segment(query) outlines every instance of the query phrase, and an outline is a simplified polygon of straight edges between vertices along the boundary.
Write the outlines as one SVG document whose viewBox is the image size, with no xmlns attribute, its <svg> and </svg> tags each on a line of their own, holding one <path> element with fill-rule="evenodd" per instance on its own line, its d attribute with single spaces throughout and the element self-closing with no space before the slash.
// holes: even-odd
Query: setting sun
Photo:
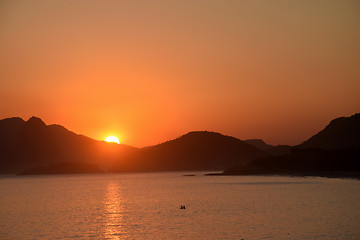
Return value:
<svg viewBox="0 0 360 240">
<path fill-rule="evenodd" d="M 118 144 L 120 143 L 117 137 L 114 136 L 110 136 L 106 138 L 105 141 L 108 142 L 114 142 Z"/>
</svg>

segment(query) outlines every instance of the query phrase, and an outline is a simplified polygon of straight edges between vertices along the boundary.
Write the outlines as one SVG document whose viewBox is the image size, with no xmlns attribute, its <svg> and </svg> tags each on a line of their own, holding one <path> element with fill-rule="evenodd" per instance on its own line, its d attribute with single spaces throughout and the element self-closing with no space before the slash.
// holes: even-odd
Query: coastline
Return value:
<svg viewBox="0 0 360 240">
<path fill-rule="evenodd" d="M 251 173 L 253 174 L 247 173 L 226 173 L 222 172 L 224 173 L 208 173 L 203 175 L 206 176 L 277 176 L 298 177 L 313 177 L 332 178 L 347 179 L 360 180 L 360 172 L 318 172 L 298 173 Z"/>
</svg>

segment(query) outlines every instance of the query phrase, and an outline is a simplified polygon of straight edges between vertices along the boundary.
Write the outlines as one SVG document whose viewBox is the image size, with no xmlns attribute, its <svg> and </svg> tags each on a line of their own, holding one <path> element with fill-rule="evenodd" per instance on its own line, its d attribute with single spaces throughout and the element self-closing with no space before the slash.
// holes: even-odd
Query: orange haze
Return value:
<svg viewBox="0 0 360 240">
<path fill-rule="evenodd" d="M 174 138 L 191 130 L 203 130 L 216 131 L 242 139 L 261 138 L 271 144 L 297 144 L 314 134 L 335 117 L 348 116 L 360 110 L 360 4 L 356 1 L 347 0 L 299 1 L 170 1 L 166 0 L 146 1 L 79 0 L 75 1 L 52 0 L 26 1 L 2 0 L 0 6 L 0 118 L 19 116 L 26 119 L 34 115 L 43 119 L 47 124 L 58 123 L 73 131 L 101 140 L 110 135 L 118 136 L 121 143 L 137 146 L 151 145 Z"/>
</svg>

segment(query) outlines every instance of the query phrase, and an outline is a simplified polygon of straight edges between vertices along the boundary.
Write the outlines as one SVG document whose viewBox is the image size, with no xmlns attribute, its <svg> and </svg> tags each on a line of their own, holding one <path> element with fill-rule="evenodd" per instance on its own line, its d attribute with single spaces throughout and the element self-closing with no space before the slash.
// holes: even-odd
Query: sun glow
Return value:
<svg viewBox="0 0 360 240">
<path fill-rule="evenodd" d="M 110 136 L 105 139 L 106 142 L 113 142 L 119 144 L 120 143 L 117 137 L 113 136 Z"/>
</svg>

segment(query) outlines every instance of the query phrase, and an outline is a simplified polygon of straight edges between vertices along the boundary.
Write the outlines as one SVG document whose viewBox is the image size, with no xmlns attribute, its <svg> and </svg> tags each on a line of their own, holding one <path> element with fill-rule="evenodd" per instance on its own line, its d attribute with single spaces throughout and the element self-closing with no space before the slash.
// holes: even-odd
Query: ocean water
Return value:
<svg viewBox="0 0 360 240">
<path fill-rule="evenodd" d="M 360 181 L 339 179 L 249 176 L 203 176 L 203 172 L 191 177 L 185 177 L 182 172 L 167 173 L 64 175 L 0 177 L 0 239 L 171 239 L 300 239 L 360 239 Z M 185 205 L 187 209 L 180 209 L 180 205 Z"/>
</svg>

